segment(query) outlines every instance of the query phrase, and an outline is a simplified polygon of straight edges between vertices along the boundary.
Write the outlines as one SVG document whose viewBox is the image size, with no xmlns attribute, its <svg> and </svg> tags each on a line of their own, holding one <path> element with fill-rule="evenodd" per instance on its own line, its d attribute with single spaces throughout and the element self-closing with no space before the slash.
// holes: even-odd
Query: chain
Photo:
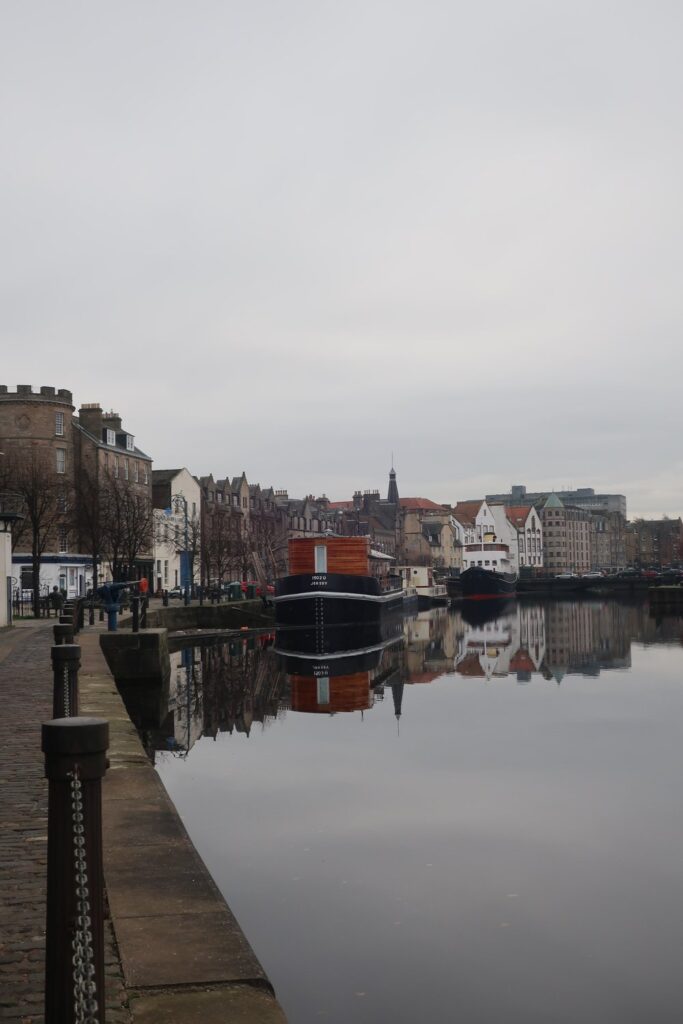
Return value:
<svg viewBox="0 0 683 1024">
<path fill-rule="evenodd" d="M 69 674 L 67 666 L 65 664 L 63 671 L 63 695 L 64 717 L 70 717 L 71 715 L 69 684 Z"/>
<path fill-rule="evenodd" d="M 73 772 L 69 774 L 70 783 L 75 871 L 76 913 L 76 927 L 72 942 L 72 956 L 74 991 L 74 1024 L 98 1024 L 97 987 L 94 978 L 95 972 L 93 943 L 85 846 L 85 834 L 82 786 L 78 773 L 78 767 L 74 766 Z"/>
</svg>

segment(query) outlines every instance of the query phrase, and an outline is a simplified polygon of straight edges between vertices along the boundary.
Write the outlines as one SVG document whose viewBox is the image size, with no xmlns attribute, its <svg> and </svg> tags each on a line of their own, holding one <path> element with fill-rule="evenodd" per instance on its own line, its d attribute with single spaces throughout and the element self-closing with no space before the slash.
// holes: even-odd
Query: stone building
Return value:
<svg viewBox="0 0 683 1024">
<path fill-rule="evenodd" d="M 134 434 L 123 425 L 121 416 L 115 411 L 103 412 L 98 402 L 81 405 L 78 416 L 73 418 L 76 497 L 75 531 L 81 546 L 97 563 L 96 577 L 99 582 L 115 576 L 122 579 L 146 578 L 151 588 L 153 578 L 152 459 L 136 445 Z M 88 514 L 90 503 L 96 503 L 98 519 Z"/>
<path fill-rule="evenodd" d="M 72 597 L 85 593 L 93 581 L 93 563 L 95 559 L 100 579 L 108 577 L 108 545 L 102 508 L 106 482 L 117 489 L 117 496 L 130 491 L 151 509 L 151 459 L 135 446 L 133 435 L 122 428 L 121 418 L 115 413 L 103 413 L 99 405 L 83 405 L 76 416 L 71 391 L 45 386 L 36 391 L 29 385 L 19 385 L 15 391 L 0 385 L 0 445 L 4 453 L 1 488 L 11 491 L 24 490 L 24 507 L 30 491 L 29 471 L 41 500 L 40 523 L 26 516 L 16 534 L 13 556 L 13 589 L 26 591 L 33 586 L 34 541 L 40 549 L 40 591 L 44 594 L 56 586 Z M 150 530 L 146 543 L 137 543 L 134 574 L 151 576 L 152 556 Z"/>
<path fill-rule="evenodd" d="M 677 565 L 683 563 L 683 523 L 680 517 L 674 519 L 646 520 L 640 519 L 633 521 L 631 549 L 633 553 L 632 564 L 637 567 L 656 566 L 654 567 Z"/>
<path fill-rule="evenodd" d="M 570 572 L 579 574 L 590 571 L 592 567 L 591 561 L 594 544 L 592 537 L 594 530 L 593 517 L 591 513 L 583 509 L 567 505 L 555 494 L 551 494 L 541 510 L 541 517 L 543 528 L 543 553 L 545 570 L 550 576 Z"/>
<path fill-rule="evenodd" d="M 71 391 L 46 386 L 34 391 L 31 385 L 20 385 L 13 391 L 3 384 L 0 388 L 0 448 L 4 454 L 1 468 L 3 490 L 13 492 L 22 491 L 24 503 L 34 497 L 37 510 L 34 530 L 30 517 L 25 517 L 15 531 L 12 564 L 12 584 L 14 590 L 28 591 L 33 587 L 34 539 L 40 549 L 40 592 L 45 593 L 55 585 L 72 596 L 85 592 L 90 560 L 87 554 L 75 544 L 71 528 L 76 468 L 74 408 Z"/>
</svg>

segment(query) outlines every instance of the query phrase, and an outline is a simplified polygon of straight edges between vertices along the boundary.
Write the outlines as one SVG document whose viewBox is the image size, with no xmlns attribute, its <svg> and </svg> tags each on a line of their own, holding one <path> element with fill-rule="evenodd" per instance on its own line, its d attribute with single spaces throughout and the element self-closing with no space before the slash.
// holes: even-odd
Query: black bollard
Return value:
<svg viewBox="0 0 683 1024">
<path fill-rule="evenodd" d="M 162 602 L 164 607 L 168 607 L 169 603 L 168 591 L 164 589 L 162 596 Z"/>
<path fill-rule="evenodd" d="M 85 604 L 83 598 L 78 600 L 77 607 L 77 616 L 78 632 L 84 628 Z"/>
<path fill-rule="evenodd" d="M 48 813 L 48 855 L 45 974 L 45 1024 L 72 1024 L 77 1020 L 92 1020 L 104 1024 L 105 1012 L 103 920 L 104 916 L 101 802 L 101 780 L 106 771 L 109 730 L 108 722 L 94 718 L 61 718 L 42 724 L 42 749 L 45 756 L 45 774 L 49 782 Z"/>
<path fill-rule="evenodd" d="M 78 672 L 80 667 L 81 647 L 71 642 L 51 647 L 51 652 L 53 671 L 53 718 L 74 717 L 78 715 Z"/>
<path fill-rule="evenodd" d="M 204 588 L 200 586 L 198 589 L 199 602 L 200 606 L 203 606 L 204 600 Z"/>
<path fill-rule="evenodd" d="M 88 622 L 90 626 L 94 626 L 95 622 L 95 611 L 94 602 L 91 602 L 89 606 Z"/>
<path fill-rule="evenodd" d="M 132 629 L 133 633 L 139 632 L 140 624 L 139 625 L 140 613 L 140 598 L 136 596 L 131 597 L 132 617 Z"/>
<path fill-rule="evenodd" d="M 53 627 L 55 645 L 66 644 L 72 644 L 74 639 L 72 625 L 56 623 Z"/>
<path fill-rule="evenodd" d="M 140 628 L 145 629 L 147 628 L 147 614 L 149 603 L 149 599 L 145 594 L 141 599 L 140 627 Z"/>
<path fill-rule="evenodd" d="M 100 604 L 99 611 L 99 622 L 103 622 L 104 620 L 104 607 Z"/>
<path fill-rule="evenodd" d="M 61 613 L 59 617 L 59 622 L 62 624 L 68 624 L 73 626 L 73 617 L 65 613 Z"/>
</svg>

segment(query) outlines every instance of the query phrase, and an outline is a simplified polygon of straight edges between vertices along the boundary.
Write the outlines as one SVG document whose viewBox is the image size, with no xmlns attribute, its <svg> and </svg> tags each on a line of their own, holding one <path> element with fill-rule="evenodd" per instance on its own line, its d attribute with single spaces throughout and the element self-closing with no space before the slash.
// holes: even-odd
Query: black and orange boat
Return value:
<svg viewBox="0 0 683 1024">
<path fill-rule="evenodd" d="M 403 609 L 403 591 L 401 578 L 389 571 L 390 557 L 371 549 L 369 537 L 324 536 L 308 538 L 294 538 L 289 541 L 289 575 L 276 582 L 275 596 L 276 620 L 279 625 L 307 625 L 322 629 L 326 626 L 379 621 L 384 614 Z"/>
</svg>

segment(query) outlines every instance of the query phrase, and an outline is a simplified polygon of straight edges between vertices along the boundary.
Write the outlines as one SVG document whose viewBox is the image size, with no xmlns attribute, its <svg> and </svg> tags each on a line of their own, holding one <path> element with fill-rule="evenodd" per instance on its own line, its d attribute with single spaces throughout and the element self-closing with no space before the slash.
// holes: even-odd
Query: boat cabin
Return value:
<svg viewBox="0 0 683 1024">
<path fill-rule="evenodd" d="M 393 561 L 393 557 L 372 549 L 368 537 L 318 536 L 309 538 L 291 538 L 288 545 L 290 575 L 311 574 L 340 574 L 356 576 L 370 576 L 385 577 L 391 574 L 390 566 Z"/>
</svg>

